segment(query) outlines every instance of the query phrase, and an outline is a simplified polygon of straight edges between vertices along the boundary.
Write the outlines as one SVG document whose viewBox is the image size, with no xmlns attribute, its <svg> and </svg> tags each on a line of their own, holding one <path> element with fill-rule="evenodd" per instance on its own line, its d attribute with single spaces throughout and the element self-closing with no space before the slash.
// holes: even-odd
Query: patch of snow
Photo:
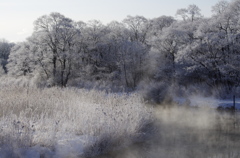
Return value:
<svg viewBox="0 0 240 158">
<path fill-rule="evenodd" d="M 87 145 L 92 144 L 96 141 L 96 138 L 92 136 L 83 135 L 83 136 L 74 137 L 69 139 L 70 138 L 64 139 L 62 139 L 58 141 L 56 147 L 55 146 L 56 151 L 56 155 L 53 157 L 56 158 L 75 157 L 79 157 L 79 156 L 83 155 L 84 149 Z"/>
<path fill-rule="evenodd" d="M 25 158 L 38 158 L 42 157 L 47 158 L 58 158 L 75 157 L 79 157 L 83 155 L 84 149 L 87 146 L 95 143 L 97 138 L 92 136 L 82 135 L 84 136 L 77 136 L 70 138 L 68 137 L 70 136 L 63 136 L 63 138 L 57 141 L 57 142 L 54 148 L 56 150 L 52 151 L 46 147 L 42 147 L 38 145 L 33 147 L 25 148 L 14 149 L 10 147 L 0 148 L 0 158 L 18 157 Z"/>
</svg>

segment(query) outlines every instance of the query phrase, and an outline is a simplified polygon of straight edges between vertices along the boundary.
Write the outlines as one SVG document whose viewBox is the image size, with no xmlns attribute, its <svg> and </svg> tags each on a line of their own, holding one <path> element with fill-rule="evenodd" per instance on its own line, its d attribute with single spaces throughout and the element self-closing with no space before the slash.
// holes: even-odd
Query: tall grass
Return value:
<svg viewBox="0 0 240 158">
<path fill-rule="evenodd" d="M 67 88 L 63 89 L 59 88 L 48 88 L 44 89 L 34 88 L 29 88 L 2 86 L 0 90 L 0 151 L 7 146 L 8 149 L 13 151 L 22 148 L 27 148 L 36 146 L 40 146 L 48 149 L 52 151 L 57 150 L 56 147 L 57 146 L 65 141 L 75 139 L 78 137 L 86 137 L 83 149 L 83 154 L 95 155 L 108 150 L 126 145 L 137 140 L 146 134 L 142 129 L 146 125 L 152 120 L 151 115 L 151 110 L 145 106 L 140 96 L 136 94 L 109 94 L 101 91 Z"/>
</svg>

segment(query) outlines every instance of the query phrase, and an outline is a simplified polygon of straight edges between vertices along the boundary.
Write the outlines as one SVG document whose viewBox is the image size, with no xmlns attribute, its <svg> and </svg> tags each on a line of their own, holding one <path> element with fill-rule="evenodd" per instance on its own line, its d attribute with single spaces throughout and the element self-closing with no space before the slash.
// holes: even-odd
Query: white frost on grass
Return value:
<svg viewBox="0 0 240 158">
<path fill-rule="evenodd" d="M 9 155 L 5 156 L 7 151 L 11 151 L 14 155 L 11 157 L 19 157 L 20 154 L 23 158 L 34 153 L 40 153 L 44 150 L 55 151 L 54 153 L 49 152 L 56 157 L 79 156 L 85 151 L 85 147 L 89 147 L 88 152 L 94 151 L 99 149 L 90 148 L 91 144 L 94 148 L 98 143 L 101 143 L 102 138 L 113 139 L 105 142 L 113 144 L 106 144 L 100 148 L 114 148 L 129 143 L 139 137 L 139 133 L 144 135 L 140 129 L 151 120 L 151 110 L 145 106 L 140 96 L 133 94 L 108 94 L 104 92 L 68 88 L 64 89 L 58 88 L 38 89 L 34 88 L 6 87 L 1 87 L 0 92 L 0 157 L 9 157 Z M 39 147 L 37 151 L 36 146 Z M 101 149 L 103 152 L 105 149 Z"/>
</svg>

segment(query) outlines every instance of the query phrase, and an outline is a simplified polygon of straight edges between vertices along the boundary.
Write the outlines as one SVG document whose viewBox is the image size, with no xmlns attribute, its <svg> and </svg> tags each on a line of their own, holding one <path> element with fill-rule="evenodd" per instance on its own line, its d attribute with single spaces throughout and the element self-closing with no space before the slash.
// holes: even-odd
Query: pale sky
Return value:
<svg viewBox="0 0 240 158">
<path fill-rule="evenodd" d="M 195 4 L 201 9 L 201 13 L 206 17 L 211 17 L 211 7 L 216 4 L 220 0 L 0 0 L 0 39 L 4 38 L 5 39 L 11 42 L 18 42 L 23 41 L 30 36 L 33 30 L 33 22 L 39 17 L 43 15 L 49 14 L 52 12 L 58 12 L 62 14 L 67 17 L 77 21 L 81 20 L 86 22 L 90 20 L 99 20 L 105 24 L 113 20 L 122 21 L 128 15 L 134 16 L 139 15 L 143 16 L 147 18 L 153 18 L 165 15 L 171 16 L 175 16 L 177 9 L 184 8 L 191 4 Z"/>
</svg>

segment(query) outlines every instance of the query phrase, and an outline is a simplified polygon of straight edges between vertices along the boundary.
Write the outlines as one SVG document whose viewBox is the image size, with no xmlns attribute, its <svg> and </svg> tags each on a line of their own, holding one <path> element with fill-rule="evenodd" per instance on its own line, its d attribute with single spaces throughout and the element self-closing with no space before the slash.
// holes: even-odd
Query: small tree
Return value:
<svg viewBox="0 0 240 158">
<path fill-rule="evenodd" d="M 3 39 L 1 40 L 0 41 L 0 64 L 2 68 L 5 72 L 6 74 L 7 70 L 6 66 L 7 64 L 7 60 L 8 60 L 11 49 L 14 45 L 13 43 L 9 43 L 9 42 Z"/>
<path fill-rule="evenodd" d="M 176 16 L 180 16 L 182 17 L 184 21 L 189 20 L 193 22 L 194 21 L 202 17 L 202 14 L 199 12 L 201 11 L 199 7 L 197 5 L 193 4 L 191 5 L 189 5 L 188 8 L 186 8 L 178 9 L 176 13 Z"/>
</svg>

